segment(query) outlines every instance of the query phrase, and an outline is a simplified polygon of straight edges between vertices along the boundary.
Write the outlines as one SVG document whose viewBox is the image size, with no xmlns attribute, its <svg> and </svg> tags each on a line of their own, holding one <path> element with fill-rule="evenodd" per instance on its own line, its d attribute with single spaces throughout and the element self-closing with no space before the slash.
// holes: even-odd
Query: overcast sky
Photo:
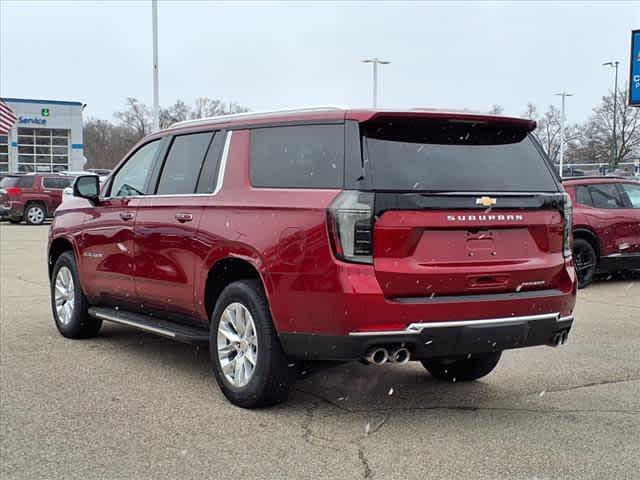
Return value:
<svg viewBox="0 0 640 480">
<path fill-rule="evenodd" d="M 428 106 L 488 110 L 494 103 L 503 105 L 507 114 L 521 114 L 529 100 L 542 109 L 560 99 L 553 94 L 564 89 L 576 95 L 566 103 L 569 121 L 582 121 L 613 84 L 613 71 L 600 66 L 605 60 L 621 61 L 619 85 L 624 86 L 628 78 L 630 30 L 640 27 L 640 2 L 589 1 L 545 2 L 232 2 L 160 0 L 159 11 L 160 102 L 165 106 L 180 98 L 190 103 L 199 96 L 231 100 L 255 110 L 322 104 L 369 106 L 371 101 L 371 67 L 359 61 L 373 55 L 393 62 L 380 70 L 380 105 L 386 107 Z M 0 0 L 0 96 L 70 100 L 87 102 L 86 116 L 111 119 L 126 97 L 135 97 L 152 104 L 152 62 L 151 1 L 53 1 L 39 2 Z"/>
</svg>

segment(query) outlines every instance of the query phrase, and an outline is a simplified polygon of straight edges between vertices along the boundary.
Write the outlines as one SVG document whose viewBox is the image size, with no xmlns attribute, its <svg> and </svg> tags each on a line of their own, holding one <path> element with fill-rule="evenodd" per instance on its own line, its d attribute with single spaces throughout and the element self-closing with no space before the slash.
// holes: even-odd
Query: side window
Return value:
<svg viewBox="0 0 640 480">
<path fill-rule="evenodd" d="M 208 150 L 204 163 L 202 167 L 197 187 L 197 193 L 212 193 L 215 191 L 218 174 L 220 167 L 220 161 L 227 135 L 225 132 L 216 132 L 212 143 Z"/>
<path fill-rule="evenodd" d="M 583 205 L 593 206 L 592 200 L 587 186 L 582 185 L 576 187 L 576 202 Z"/>
<path fill-rule="evenodd" d="M 71 178 L 51 177 L 43 177 L 43 187 L 45 188 L 58 189 L 62 189 L 66 188 L 71 185 Z"/>
<path fill-rule="evenodd" d="M 634 184 L 625 183 L 621 185 L 629 200 L 630 205 L 635 209 L 640 209 L 640 185 Z"/>
<path fill-rule="evenodd" d="M 251 130 L 250 173 L 252 185 L 258 187 L 305 188 L 342 188 L 344 169 L 344 125 L 309 125 L 263 128 L 259 128 Z"/>
<path fill-rule="evenodd" d="M 213 135 L 212 132 L 199 133 L 176 136 L 173 141 L 165 161 L 158 184 L 157 194 L 193 194 L 195 191 L 203 161 Z"/>
<path fill-rule="evenodd" d="M 606 184 L 594 184 L 589 186 L 589 189 L 594 207 L 598 208 L 609 209 L 625 208 L 624 202 L 615 183 L 608 183 Z"/>
<path fill-rule="evenodd" d="M 148 194 L 144 190 L 147 177 L 151 169 L 153 161 L 160 145 L 160 140 L 156 140 L 143 146 L 134 153 L 119 170 L 115 175 L 112 182 L 110 193 L 111 197 L 119 197 L 143 195 Z"/>
<path fill-rule="evenodd" d="M 15 187 L 26 188 L 33 188 L 34 181 L 34 177 L 32 176 L 22 176 L 24 177 L 20 177 L 16 183 Z"/>
</svg>

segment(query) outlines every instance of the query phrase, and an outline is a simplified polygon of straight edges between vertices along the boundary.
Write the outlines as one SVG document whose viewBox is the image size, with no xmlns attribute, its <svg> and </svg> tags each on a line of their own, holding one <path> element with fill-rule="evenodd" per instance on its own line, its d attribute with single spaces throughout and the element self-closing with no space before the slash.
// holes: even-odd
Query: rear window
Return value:
<svg viewBox="0 0 640 480">
<path fill-rule="evenodd" d="M 557 192 L 558 188 L 552 172 L 545 158 L 524 129 L 510 125 L 489 124 L 485 122 L 463 122 L 407 119 L 403 120 L 370 121 L 362 125 L 364 162 L 367 166 L 373 188 L 383 190 L 420 191 L 521 192 Z"/>
<path fill-rule="evenodd" d="M 213 134 L 212 132 L 199 133 L 176 136 L 168 153 L 158 185 L 157 194 L 190 194 L 194 193 L 204 158 Z"/>
<path fill-rule="evenodd" d="M 587 186 L 582 185 L 576 187 L 576 199 L 577 203 L 589 206 L 592 206 L 592 200 Z"/>
<path fill-rule="evenodd" d="M 55 177 L 44 177 L 43 180 L 43 188 L 61 189 L 68 188 L 71 184 L 72 180 L 71 178 Z"/>
<path fill-rule="evenodd" d="M 25 188 L 29 188 L 33 187 L 33 183 L 34 177 L 30 176 L 17 176 L 15 177 L 6 177 L 0 180 L 0 188 L 16 187 Z"/>
<path fill-rule="evenodd" d="M 343 184 L 344 162 L 344 124 L 334 125 L 308 125 L 262 128 L 252 129 L 251 134 L 250 173 L 252 185 L 258 187 L 305 188 L 341 188 Z"/>
</svg>

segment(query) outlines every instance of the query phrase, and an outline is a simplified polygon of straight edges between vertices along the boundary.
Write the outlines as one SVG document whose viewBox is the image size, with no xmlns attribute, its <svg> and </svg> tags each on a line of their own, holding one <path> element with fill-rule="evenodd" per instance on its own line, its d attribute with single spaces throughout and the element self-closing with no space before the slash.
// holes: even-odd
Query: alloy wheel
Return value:
<svg viewBox="0 0 640 480">
<path fill-rule="evenodd" d="M 249 310 L 241 303 L 235 302 L 228 305 L 223 312 L 218 325 L 217 340 L 217 349 L 218 357 L 222 371 L 227 381 L 235 387 L 242 387 L 248 384 L 256 369 L 258 358 L 258 343 L 255 322 Z"/>
<path fill-rule="evenodd" d="M 54 296 L 55 302 L 55 306 L 59 322 L 63 325 L 67 325 L 71 320 L 73 315 L 75 294 L 73 277 L 69 267 L 63 266 L 57 271 L 55 282 L 55 292 Z"/>
<path fill-rule="evenodd" d="M 39 224 L 43 222 L 45 217 L 44 210 L 38 206 L 30 207 L 27 213 L 27 217 L 30 223 Z"/>
</svg>

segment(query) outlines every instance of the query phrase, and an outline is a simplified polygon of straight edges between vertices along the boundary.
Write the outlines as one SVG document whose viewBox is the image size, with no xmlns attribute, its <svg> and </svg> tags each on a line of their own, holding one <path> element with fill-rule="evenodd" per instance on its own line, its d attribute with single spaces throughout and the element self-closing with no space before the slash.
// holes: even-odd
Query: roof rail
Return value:
<svg viewBox="0 0 640 480">
<path fill-rule="evenodd" d="M 171 128 L 204 124 L 214 121 L 222 121 L 246 118 L 259 118 L 265 116 L 282 114 L 305 113 L 339 111 L 343 111 L 348 109 L 348 107 L 340 106 L 316 106 L 312 107 L 291 108 L 277 110 L 265 111 L 247 112 L 232 114 L 215 116 L 177 122 L 168 127 Z"/>
</svg>

